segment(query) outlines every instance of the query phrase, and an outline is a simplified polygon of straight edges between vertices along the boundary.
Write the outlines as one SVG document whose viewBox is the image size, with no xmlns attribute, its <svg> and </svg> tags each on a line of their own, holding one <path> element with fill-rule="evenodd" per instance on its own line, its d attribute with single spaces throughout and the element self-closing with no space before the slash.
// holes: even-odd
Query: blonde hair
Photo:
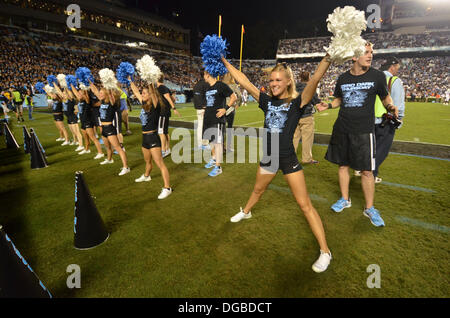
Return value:
<svg viewBox="0 0 450 318">
<path fill-rule="evenodd" d="M 288 94 L 288 102 L 292 101 L 291 100 L 296 98 L 299 94 L 296 89 L 294 77 L 292 69 L 284 62 L 276 65 L 270 72 L 271 75 L 274 72 L 284 72 L 286 76 L 290 81 L 291 82 L 288 86 L 287 88 Z M 268 94 L 273 97 L 273 94 L 269 84 Z"/>
</svg>

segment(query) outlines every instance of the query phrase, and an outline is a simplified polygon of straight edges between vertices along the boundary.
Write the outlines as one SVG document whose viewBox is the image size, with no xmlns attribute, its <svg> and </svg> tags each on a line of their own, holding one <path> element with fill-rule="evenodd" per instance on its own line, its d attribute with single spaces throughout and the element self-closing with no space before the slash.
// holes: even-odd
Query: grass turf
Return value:
<svg viewBox="0 0 450 318">
<path fill-rule="evenodd" d="M 253 210 L 253 218 L 234 225 L 229 220 L 245 203 L 253 188 L 257 164 L 225 164 L 222 175 L 211 179 L 201 163 L 174 163 L 170 157 L 165 159 L 175 192 L 165 200 L 156 199 L 163 184 L 158 167 L 154 167 L 151 183 L 137 184 L 133 181 L 143 173 L 144 163 L 140 148 L 141 142 L 140 125 L 131 124 L 133 135 L 124 137 L 131 173 L 121 177 L 116 176 L 121 166 L 118 155 L 113 165 L 101 166 L 93 158 L 96 153 L 80 156 L 75 153 L 73 146 L 61 147 L 55 140 L 58 136 L 51 114 L 35 114 L 36 121 L 24 123 L 34 128 L 48 156 L 49 168 L 31 171 L 29 157 L 20 150 L 4 149 L 4 138 L 0 142 L 0 195 L 1 205 L 0 222 L 19 250 L 46 286 L 55 297 L 449 297 L 449 244 L 450 224 L 448 192 L 450 162 L 391 154 L 381 168 L 380 176 L 390 184 L 377 184 L 375 203 L 388 226 L 376 229 L 362 214 L 363 200 L 359 177 L 352 177 L 350 188 L 353 206 L 339 214 L 332 212 L 329 207 L 339 196 L 336 167 L 322 159 L 327 147 L 315 145 L 312 151 L 321 164 L 304 167 L 309 193 L 326 229 L 327 240 L 334 257 L 328 270 L 321 274 L 314 273 L 310 267 L 318 255 L 318 246 L 282 175 L 278 175 Z M 92 250 L 80 251 L 73 247 L 74 190 L 75 171 L 83 172 L 98 209 L 111 235 L 108 241 Z M 81 289 L 68 289 L 66 267 L 75 263 L 81 267 Z M 365 270 L 372 263 L 381 267 L 381 288 L 369 289 L 365 283 L 369 275 Z M 21 127 L 14 122 L 11 126 L 19 143 L 23 145 Z M 400 185 L 416 186 L 416 190 L 404 188 Z"/>
</svg>

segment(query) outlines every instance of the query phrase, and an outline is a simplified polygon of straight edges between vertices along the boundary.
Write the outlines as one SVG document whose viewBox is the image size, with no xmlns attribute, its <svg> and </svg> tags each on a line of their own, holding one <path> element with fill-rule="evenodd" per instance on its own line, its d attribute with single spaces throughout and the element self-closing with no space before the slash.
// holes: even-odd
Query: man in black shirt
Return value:
<svg viewBox="0 0 450 318">
<path fill-rule="evenodd" d="M 210 140 L 212 154 L 212 158 L 205 166 L 205 168 L 215 168 L 207 175 L 214 177 L 222 173 L 221 165 L 223 153 L 223 133 L 225 125 L 225 118 L 226 110 L 234 104 L 237 98 L 229 86 L 222 82 L 205 71 L 204 74 L 204 79 L 210 86 L 205 93 L 206 99 L 206 107 L 204 115 L 204 127 L 205 134 L 204 139 Z M 226 97 L 230 97 L 228 106 L 226 103 Z"/>
<path fill-rule="evenodd" d="M 200 74 L 201 79 L 197 82 L 193 88 L 193 101 L 197 114 L 197 146 L 202 149 L 203 141 L 203 123 L 204 115 L 206 107 L 206 97 L 205 93 L 210 87 L 208 83 L 204 80 L 203 75 L 203 70 Z"/>
<path fill-rule="evenodd" d="M 173 109 L 174 113 L 180 116 L 179 112 L 176 109 L 173 100 L 172 100 L 170 91 L 164 84 L 164 75 L 162 75 L 157 82 L 157 87 L 158 91 L 162 97 L 165 105 L 162 108 L 160 116 L 158 133 L 161 139 L 161 145 L 163 158 L 170 154 L 170 140 L 168 132 L 169 122 L 171 115 L 171 109 Z"/>
<path fill-rule="evenodd" d="M 375 137 L 374 133 L 375 123 L 374 103 L 377 93 L 387 111 L 392 112 L 398 117 L 398 108 L 392 104 L 392 99 L 388 92 L 385 76 L 382 72 L 371 67 L 373 55 L 372 43 L 367 41 L 364 54 L 358 58 L 354 57 L 352 68 L 339 76 L 335 89 L 333 102 L 328 104 L 323 103 L 317 106 L 318 112 L 326 109 L 340 107 L 338 117 L 334 125 L 332 134 L 325 158 L 329 161 L 339 165 L 339 183 L 342 196 L 331 208 L 336 212 L 340 212 L 345 208 L 351 207 L 351 201 L 349 195 L 349 185 L 350 181 L 349 168 L 361 171 L 361 182 L 365 200 L 365 208 L 363 214 L 370 219 L 374 226 L 384 226 L 384 222 L 379 213 L 374 207 L 374 179 L 372 171 L 375 167 Z"/>
</svg>

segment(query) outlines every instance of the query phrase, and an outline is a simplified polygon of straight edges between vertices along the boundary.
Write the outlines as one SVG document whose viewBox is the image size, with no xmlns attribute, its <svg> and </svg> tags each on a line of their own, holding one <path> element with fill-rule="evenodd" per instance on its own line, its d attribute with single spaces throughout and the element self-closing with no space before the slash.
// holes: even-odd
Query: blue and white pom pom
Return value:
<svg viewBox="0 0 450 318">
<path fill-rule="evenodd" d="M 53 88 L 54 87 L 54 83 L 56 83 L 57 85 L 58 81 L 56 77 L 57 76 L 52 75 L 48 75 L 50 76 L 47 76 L 47 81 L 49 86 Z"/>
<path fill-rule="evenodd" d="M 57 77 L 58 82 L 60 86 L 60 87 L 65 88 L 67 88 L 66 76 L 63 74 L 58 74 Z"/>
<path fill-rule="evenodd" d="M 73 85 L 76 89 L 77 87 L 77 81 L 76 76 L 72 75 L 67 75 L 65 79 L 66 79 L 66 84 L 67 82 L 68 89 L 72 89 L 71 85 Z"/>
<path fill-rule="evenodd" d="M 114 73 L 111 69 L 107 68 L 105 68 L 99 71 L 99 73 L 100 79 L 104 88 L 109 89 L 115 89 L 119 88 L 117 86 L 118 83 Z"/>
<path fill-rule="evenodd" d="M 46 86 L 45 84 L 45 88 L 44 90 L 45 92 L 51 94 L 55 94 L 56 92 L 56 88 L 55 90 L 54 86 L 50 86 L 48 83 Z"/>
<path fill-rule="evenodd" d="M 44 84 L 42 82 L 38 81 L 35 85 L 34 87 L 35 89 L 35 93 L 42 94 L 44 94 L 45 93 L 44 88 Z"/>
<path fill-rule="evenodd" d="M 155 83 L 157 82 L 160 77 L 161 77 L 162 73 L 160 69 L 156 64 L 154 59 L 148 55 L 144 55 L 141 59 L 137 60 L 136 66 L 136 70 L 137 70 L 141 79 L 145 81 L 150 84 Z"/>
<path fill-rule="evenodd" d="M 133 81 L 133 76 L 135 72 L 135 69 L 133 65 L 128 62 L 121 62 L 119 65 L 118 69 L 116 71 L 117 78 L 120 83 L 128 85 L 131 83 L 128 79 L 129 76 Z"/>
<path fill-rule="evenodd" d="M 346 6 L 343 8 L 336 8 L 328 17 L 326 21 L 328 22 L 327 26 L 329 31 L 334 35 L 331 39 L 330 47 L 323 47 L 329 55 L 332 61 L 337 64 L 341 64 L 353 57 L 358 57 L 364 54 L 366 41 L 360 36 L 362 31 L 367 29 L 367 24 L 364 12 L 358 10 L 352 6 Z"/>
<path fill-rule="evenodd" d="M 200 45 L 200 52 L 202 56 L 203 64 L 205 69 L 211 76 L 215 77 L 226 74 L 228 72 L 221 60 L 222 55 L 225 58 L 228 53 L 227 48 L 229 44 L 223 39 L 215 34 L 211 36 L 208 34 Z"/>
<path fill-rule="evenodd" d="M 90 83 L 89 81 L 92 81 L 90 82 L 94 83 L 94 79 L 91 72 L 89 68 L 85 67 L 80 67 L 76 70 L 75 74 L 80 84 L 80 88 L 82 89 L 86 89 L 89 87 Z"/>
</svg>

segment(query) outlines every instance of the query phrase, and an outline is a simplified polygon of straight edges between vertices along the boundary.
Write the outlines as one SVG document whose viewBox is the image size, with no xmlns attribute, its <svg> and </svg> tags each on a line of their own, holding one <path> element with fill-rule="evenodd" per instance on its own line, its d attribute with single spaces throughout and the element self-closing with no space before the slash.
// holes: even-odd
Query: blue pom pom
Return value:
<svg viewBox="0 0 450 318">
<path fill-rule="evenodd" d="M 129 85 L 130 83 L 128 79 L 128 78 L 130 75 L 133 80 L 133 74 L 135 73 L 135 69 L 133 65 L 127 62 L 121 62 L 116 72 L 116 76 L 119 82 L 123 84 Z"/>
<path fill-rule="evenodd" d="M 52 75 L 49 75 L 48 77 L 47 75 L 47 81 L 49 86 L 54 87 L 53 83 L 56 83 L 57 85 L 58 81 L 57 79 L 56 76 Z"/>
<path fill-rule="evenodd" d="M 85 84 L 83 85 L 88 86 L 90 85 L 89 80 L 94 83 L 94 79 L 91 72 L 89 68 L 85 67 L 79 67 L 76 71 L 75 73 L 76 77 L 80 83 Z"/>
<path fill-rule="evenodd" d="M 227 49 L 228 45 L 227 41 L 218 36 L 215 34 L 211 36 L 206 36 L 200 46 L 200 52 L 202 56 L 203 64 L 205 69 L 211 76 L 215 77 L 226 74 L 228 72 L 221 60 L 222 56 L 226 57 L 228 53 Z"/>
<path fill-rule="evenodd" d="M 35 85 L 35 92 L 39 94 L 43 94 L 45 93 L 44 88 L 44 84 L 42 82 L 38 81 Z"/>
<path fill-rule="evenodd" d="M 71 89 L 71 85 L 73 85 L 76 89 L 77 85 L 77 81 L 76 76 L 72 75 L 67 75 L 66 77 L 66 81 L 68 89 Z"/>
</svg>

